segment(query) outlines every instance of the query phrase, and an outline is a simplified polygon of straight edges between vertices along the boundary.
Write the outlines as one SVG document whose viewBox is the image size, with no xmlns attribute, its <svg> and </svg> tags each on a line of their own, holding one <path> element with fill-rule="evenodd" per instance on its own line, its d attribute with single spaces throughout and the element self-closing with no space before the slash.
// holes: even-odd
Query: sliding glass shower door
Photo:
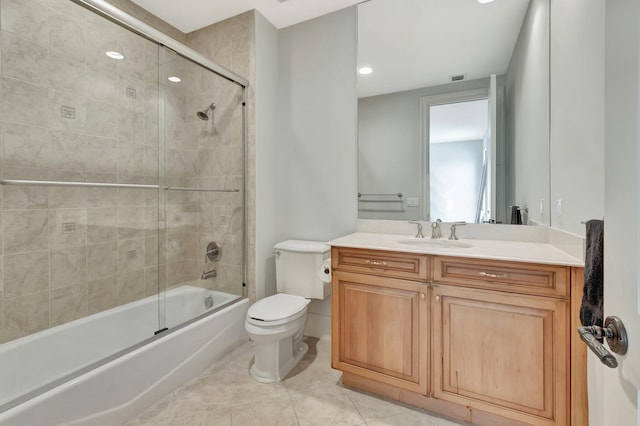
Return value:
<svg viewBox="0 0 640 426">
<path fill-rule="evenodd" d="M 241 296 L 243 289 L 244 236 L 244 107 L 242 87 L 176 54 L 164 47 L 161 51 L 160 86 L 163 99 L 161 117 L 165 121 L 161 129 L 160 144 L 165 147 L 160 154 L 160 185 L 166 188 L 160 199 L 160 222 L 165 225 L 161 231 L 160 257 L 164 262 L 161 266 L 161 306 L 166 316 L 166 322 L 161 326 L 170 328 L 202 314 L 211 308 L 212 299 L 218 300 L 215 291 Z"/>
</svg>

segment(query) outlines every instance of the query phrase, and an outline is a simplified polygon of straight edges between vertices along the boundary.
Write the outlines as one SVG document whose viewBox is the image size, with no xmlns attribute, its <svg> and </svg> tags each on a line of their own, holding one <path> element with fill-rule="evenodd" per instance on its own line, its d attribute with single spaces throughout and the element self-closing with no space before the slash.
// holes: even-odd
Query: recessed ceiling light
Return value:
<svg viewBox="0 0 640 426">
<path fill-rule="evenodd" d="M 116 51 L 107 51 L 105 54 L 109 57 L 113 59 L 121 60 L 124 59 L 124 55 Z"/>
<path fill-rule="evenodd" d="M 372 73 L 372 68 L 367 66 L 363 66 L 365 67 L 362 67 L 358 70 L 359 74 L 363 75 L 367 75 Z"/>
<path fill-rule="evenodd" d="M 485 4 L 493 2 L 495 0 L 479 0 L 477 1 L 481 4 Z"/>
<path fill-rule="evenodd" d="M 169 79 L 168 80 L 175 83 L 178 83 L 182 81 L 181 78 L 180 78 L 176 76 L 171 76 L 167 78 Z"/>
</svg>

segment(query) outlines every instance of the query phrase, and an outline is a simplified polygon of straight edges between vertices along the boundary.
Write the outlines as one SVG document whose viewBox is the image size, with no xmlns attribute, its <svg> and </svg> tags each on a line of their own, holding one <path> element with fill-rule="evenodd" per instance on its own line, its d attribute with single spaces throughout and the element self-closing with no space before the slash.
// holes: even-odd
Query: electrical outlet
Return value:
<svg viewBox="0 0 640 426">
<path fill-rule="evenodd" d="M 544 199 L 540 199 L 539 206 L 539 212 L 541 216 L 544 215 Z"/>
<path fill-rule="evenodd" d="M 407 207 L 418 207 L 419 205 L 419 200 L 416 196 L 415 198 L 411 197 L 407 197 L 406 199 L 407 203 Z"/>
</svg>

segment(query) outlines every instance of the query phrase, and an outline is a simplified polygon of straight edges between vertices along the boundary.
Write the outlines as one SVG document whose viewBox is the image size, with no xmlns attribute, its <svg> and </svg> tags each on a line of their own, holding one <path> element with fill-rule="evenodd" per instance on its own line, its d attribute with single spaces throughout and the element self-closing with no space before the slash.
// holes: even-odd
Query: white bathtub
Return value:
<svg viewBox="0 0 640 426">
<path fill-rule="evenodd" d="M 167 292 L 163 303 L 158 304 L 158 296 L 150 297 L 0 345 L 0 406 L 56 380 L 60 382 L 57 386 L 0 413 L 0 425 L 107 425 L 111 426 L 124 423 L 182 384 L 198 374 L 225 353 L 247 340 L 243 326 L 248 306 L 248 299 L 238 300 L 237 296 L 186 285 Z M 166 306 L 168 333 L 155 338 L 151 337 L 158 324 L 158 306 Z M 230 305 L 174 331 L 170 329 L 201 314 L 220 308 L 226 304 Z M 127 352 L 94 368 L 94 363 L 118 352 Z M 83 374 L 70 380 L 62 378 L 82 368 L 86 370 Z M 133 351 L 125 350 L 146 339 L 151 340 Z M 204 302 L 208 296 L 213 297 L 214 305 L 207 309 Z"/>
</svg>

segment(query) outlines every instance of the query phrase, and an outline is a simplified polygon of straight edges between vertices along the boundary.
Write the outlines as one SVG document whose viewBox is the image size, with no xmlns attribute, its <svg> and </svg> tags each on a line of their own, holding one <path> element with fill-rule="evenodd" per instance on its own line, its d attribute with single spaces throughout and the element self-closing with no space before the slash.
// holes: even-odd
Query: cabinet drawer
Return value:
<svg viewBox="0 0 640 426">
<path fill-rule="evenodd" d="M 337 247 L 332 247 L 332 268 L 336 270 L 346 271 L 376 275 L 386 277 L 407 279 L 421 281 L 427 281 L 429 276 L 428 267 L 428 256 L 420 254 L 383 251 Z"/>
<path fill-rule="evenodd" d="M 449 257 L 433 257 L 433 282 L 441 283 L 527 294 L 565 297 L 569 297 L 570 268 L 562 266 L 476 259 L 464 259 Z"/>
</svg>

